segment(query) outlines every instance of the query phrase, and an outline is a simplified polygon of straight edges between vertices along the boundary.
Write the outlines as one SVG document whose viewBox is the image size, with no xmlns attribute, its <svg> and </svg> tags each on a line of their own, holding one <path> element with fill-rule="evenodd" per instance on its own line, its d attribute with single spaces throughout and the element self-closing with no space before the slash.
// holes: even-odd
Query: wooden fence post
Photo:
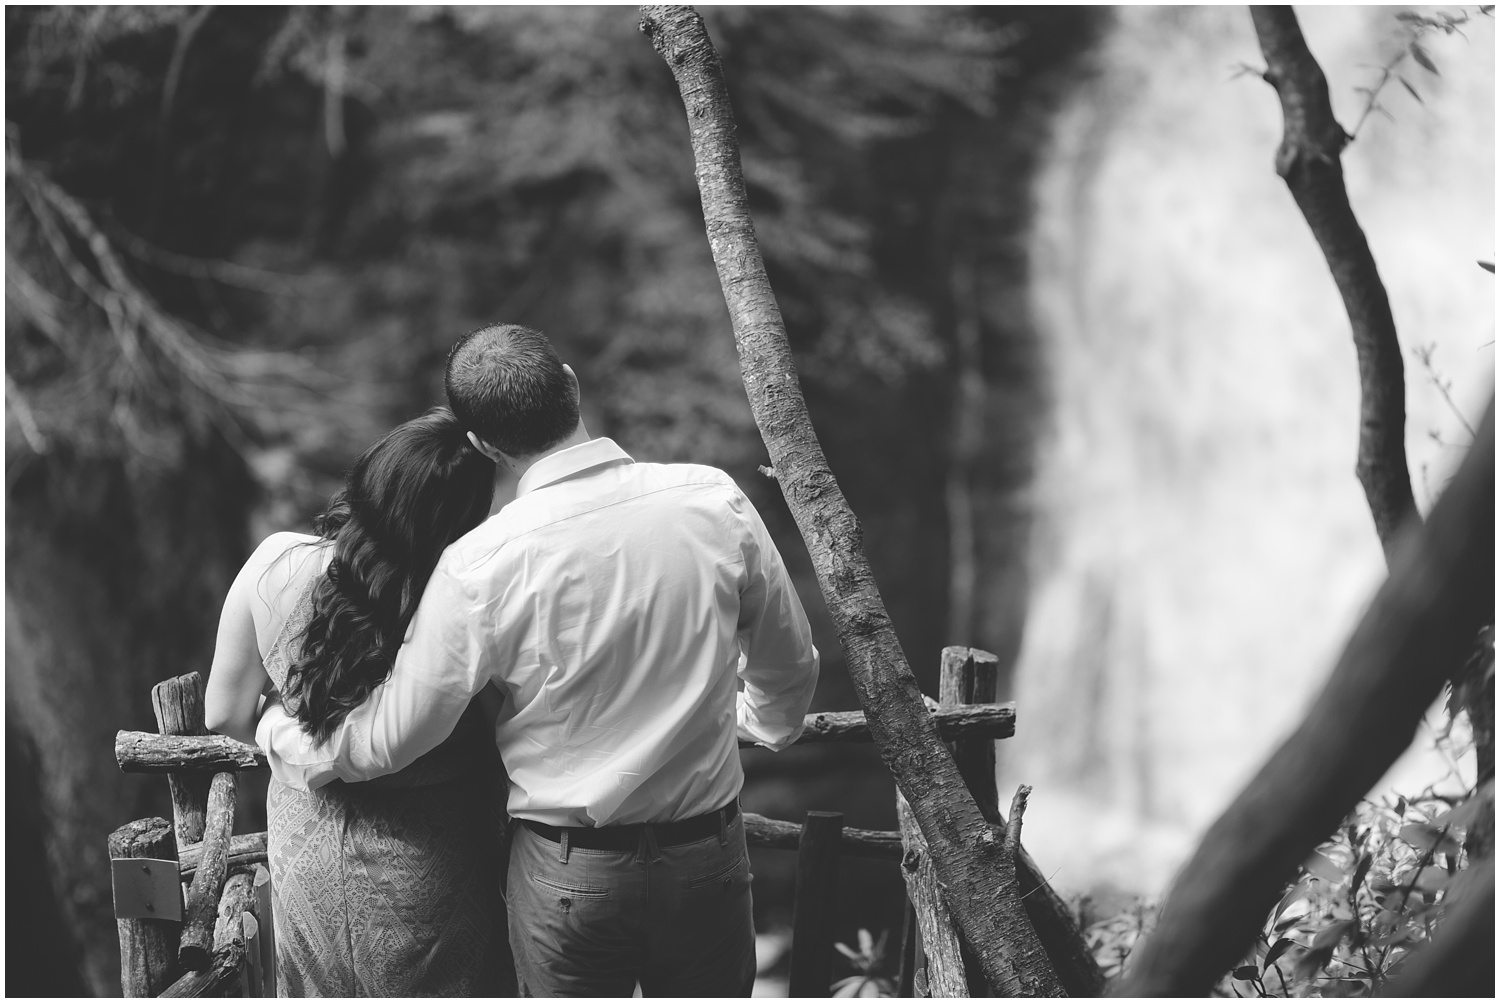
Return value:
<svg viewBox="0 0 1500 1003">
<path fill-rule="evenodd" d="M 962 947 L 930 859 L 928 845 L 916 825 L 908 805 L 898 791 L 897 808 L 906 853 L 902 865 L 910 912 L 904 937 L 900 988 L 921 996 L 959 997 L 988 995 L 988 987 L 979 982 L 969 983 L 969 972 L 978 973 L 978 967 Z M 952 646 L 942 650 L 938 702 L 944 711 L 968 704 L 992 704 L 997 694 L 998 656 L 976 649 Z M 998 795 L 995 780 L 995 740 L 981 737 L 950 742 L 958 768 L 984 819 L 993 826 L 999 824 Z"/>
<path fill-rule="evenodd" d="M 193 672 L 159 682 L 152 689 L 152 702 L 160 733 L 171 735 L 205 735 L 204 686 L 200 673 Z M 210 777 L 200 772 L 169 773 L 168 779 L 172 803 L 177 846 L 182 847 L 202 841 Z"/>
<path fill-rule="evenodd" d="M 804 822 L 798 849 L 788 995 L 792 997 L 828 997 L 831 991 L 833 950 L 833 912 L 837 894 L 840 848 L 842 840 L 843 814 L 838 812 L 809 811 Z"/>
<path fill-rule="evenodd" d="M 902 864 L 910 903 L 918 921 L 908 935 L 912 972 L 922 971 L 923 981 L 934 996 L 987 996 L 977 963 L 961 945 L 929 859 L 926 843 L 913 822 L 907 823 L 908 809 L 898 794 L 898 809 L 909 858 Z M 965 704 L 992 704 L 997 696 L 998 656 L 976 649 L 952 646 L 942 650 L 939 687 L 939 706 L 948 710 Z M 949 744 L 960 772 L 984 819 L 992 825 L 1001 824 L 995 776 L 996 764 L 995 742 L 988 738 L 958 740 Z M 918 941 L 930 946 L 927 952 L 916 946 Z"/>
<path fill-rule="evenodd" d="M 1089 952 L 1069 908 L 1045 879 L 1025 847 L 1017 847 L 1015 864 L 1023 906 L 1065 989 L 1071 996 L 1097 996 L 1103 991 L 1103 977 Z M 983 650 L 955 646 L 942 649 L 939 701 L 942 710 L 953 710 L 962 705 L 993 702 L 997 698 L 999 667 L 997 656 Z M 950 744 L 961 773 L 985 820 L 998 827 L 1004 826 L 996 780 L 996 746 L 992 738 L 961 739 Z M 975 983 L 976 994 L 985 988 Z"/>
<path fill-rule="evenodd" d="M 951 646 L 942 650 L 938 702 L 942 708 L 954 708 L 967 704 L 992 704 L 996 701 L 998 676 L 998 656 L 979 649 Z M 996 751 L 993 739 L 964 739 L 951 744 L 961 774 L 986 821 L 993 825 L 1000 824 L 999 802 L 996 784 Z"/>
<path fill-rule="evenodd" d="M 154 997 L 171 984 L 177 973 L 177 956 L 180 921 L 175 919 L 121 918 L 117 920 L 120 951 L 122 997 Z M 176 892 L 176 847 L 171 824 L 162 818 L 150 818 L 129 823 L 108 836 L 109 859 L 148 859 L 173 861 L 170 880 Z"/>
</svg>

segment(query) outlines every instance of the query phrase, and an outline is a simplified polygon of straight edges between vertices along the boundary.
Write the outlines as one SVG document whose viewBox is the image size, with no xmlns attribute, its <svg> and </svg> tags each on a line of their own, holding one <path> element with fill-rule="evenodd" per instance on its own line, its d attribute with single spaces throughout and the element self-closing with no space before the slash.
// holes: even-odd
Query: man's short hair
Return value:
<svg viewBox="0 0 1500 1003">
<path fill-rule="evenodd" d="M 450 352 L 445 373 L 445 389 L 450 408 L 468 430 L 511 457 L 530 456 L 551 448 L 573 433 L 579 422 L 579 403 L 558 355 L 544 334 L 517 324 L 486 325 L 463 336 Z"/>
</svg>

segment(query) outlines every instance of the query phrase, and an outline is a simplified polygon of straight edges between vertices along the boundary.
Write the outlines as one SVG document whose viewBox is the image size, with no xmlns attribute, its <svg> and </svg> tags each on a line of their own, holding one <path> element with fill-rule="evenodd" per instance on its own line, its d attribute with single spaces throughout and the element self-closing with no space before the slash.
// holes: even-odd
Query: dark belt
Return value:
<svg viewBox="0 0 1500 1003">
<path fill-rule="evenodd" d="M 642 830 L 652 828 L 658 846 L 666 847 L 680 845 L 719 835 L 720 829 L 720 811 L 724 814 L 724 826 L 730 824 L 739 814 L 737 798 L 722 809 L 679 821 L 659 823 L 642 823 L 597 827 L 558 827 L 527 819 L 522 820 L 523 824 L 534 833 L 556 843 L 561 843 L 563 833 L 567 832 L 569 845 L 575 848 L 626 851 L 635 850 L 640 844 Z"/>
</svg>

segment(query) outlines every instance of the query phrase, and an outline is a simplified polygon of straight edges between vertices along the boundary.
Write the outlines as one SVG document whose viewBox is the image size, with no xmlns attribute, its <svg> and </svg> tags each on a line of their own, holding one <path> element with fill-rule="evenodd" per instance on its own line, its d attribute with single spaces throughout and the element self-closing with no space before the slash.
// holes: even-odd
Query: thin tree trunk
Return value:
<svg viewBox="0 0 1500 1003">
<path fill-rule="evenodd" d="M 1343 180 L 1340 153 L 1350 138 L 1333 117 L 1325 75 L 1307 46 L 1292 7 L 1250 7 L 1254 25 L 1267 65 L 1264 77 L 1277 91 L 1284 112 L 1284 134 L 1275 156 L 1275 168 L 1286 183 L 1322 251 L 1350 319 L 1357 354 L 1361 390 L 1360 431 L 1356 471 L 1365 493 L 1388 564 L 1392 561 L 1397 534 L 1403 523 L 1417 517 L 1405 452 L 1404 367 L 1391 308 L 1367 240 L 1353 212 Z"/>
<path fill-rule="evenodd" d="M 1493 618 L 1495 537 L 1494 404 L 1492 399 L 1473 447 L 1425 524 L 1401 540 L 1390 573 L 1348 642 L 1324 689 L 1296 731 L 1280 747 L 1214 825 L 1174 884 L 1153 934 L 1144 943 L 1116 994 L 1124 996 L 1201 996 L 1242 955 L 1300 862 L 1330 833 L 1410 743 L 1420 719 L 1470 651 L 1476 632 Z"/>
<path fill-rule="evenodd" d="M 734 330 L 744 384 L 777 478 L 807 546 L 875 742 L 929 844 L 939 880 L 954 892 L 949 903 L 962 937 L 974 953 L 991 988 L 1004 985 L 1018 973 L 1025 995 L 1063 995 L 1062 987 L 1048 959 L 1010 950 L 1006 916 L 1000 914 L 1004 872 L 1013 866 L 1012 857 L 974 803 L 922 700 L 920 690 L 898 643 L 861 546 L 861 531 L 829 468 L 808 417 L 779 310 L 760 255 L 748 209 L 732 113 L 719 59 L 697 12 L 689 7 L 642 6 L 642 28 L 675 76 L 687 110 L 707 234 Z M 1030 926 L 1022 909 L 1018 920 Z"/>
</svg>

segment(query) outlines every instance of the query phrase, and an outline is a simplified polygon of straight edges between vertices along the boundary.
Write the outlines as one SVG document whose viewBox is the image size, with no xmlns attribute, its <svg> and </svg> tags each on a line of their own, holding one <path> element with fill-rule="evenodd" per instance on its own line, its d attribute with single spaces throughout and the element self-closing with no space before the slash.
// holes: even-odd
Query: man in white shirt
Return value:
<svg viewBox="0 0 1500 1003">
<path fill-rule="evenodd" d="M 737 798 L 742 782 L 737 736 L 780 750 L 797 739 L 815 687 L 818 662 L 807 619 L 778 553 L 755 509 L 727 474 L 708 466 L 636 463 L 609 439 L 591 439 L 579 417 L 577 380 L 541 334 L 503 324 L 467 334 L 451 352 L 445 381 L 449 403 L 478 449 L 520 477 L 515 500 L 447 549 L 431 577 L 390 677 L 319 747 L 276 705 L 267 710 L 256 733 L 279 780 L 311 788 L 336 780 L 360 781 L 400 770 L 445 739 L 473 697 L 491 683 L 504 698 L 494 735 L 510 778 L 509 813 L 521 822 L 512 841 L 507 890 L 512 945 L 520 979 L 534 996 L 630 995 L 638 982 L 647 995 L 749 995 L 755 970 L 749 870 Z"/>
</svg>

